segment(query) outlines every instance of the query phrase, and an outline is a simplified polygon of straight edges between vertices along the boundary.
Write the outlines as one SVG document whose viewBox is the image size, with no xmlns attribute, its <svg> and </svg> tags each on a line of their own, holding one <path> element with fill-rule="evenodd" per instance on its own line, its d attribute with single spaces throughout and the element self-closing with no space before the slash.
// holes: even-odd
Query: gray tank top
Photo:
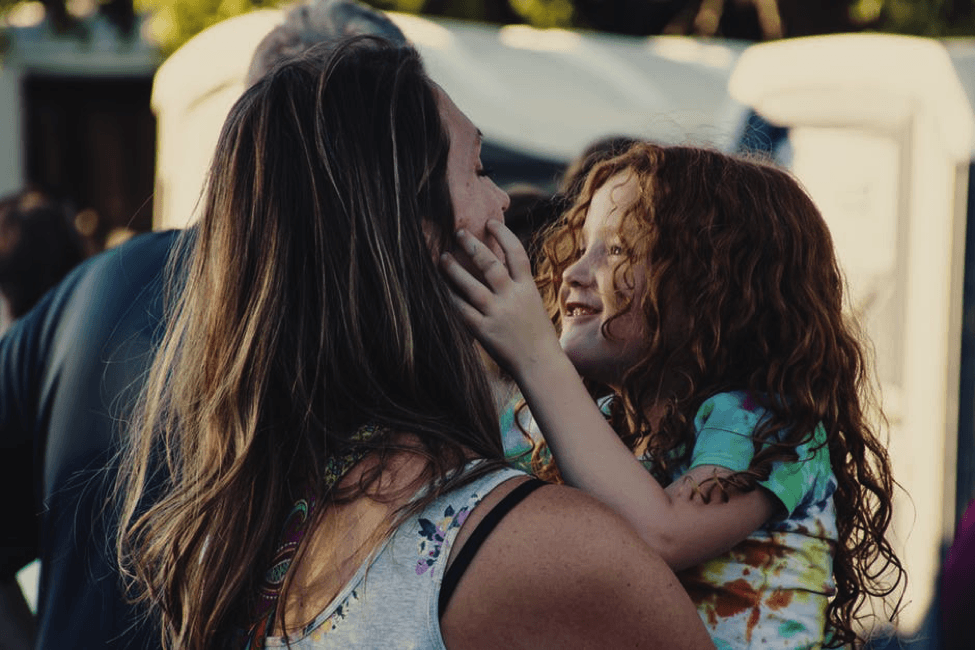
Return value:
<svg viewBox="0 0 975 650">
<path fill-rule="evenodd" d="M 439 594 L 451 546 L 468 515 L 482 498 L 502 482 L 526 474 L 516 469 L 500 469 L 436 499 L 421 512 L 407 519 L 363 564 L 334 600 L 300 632 L 292 634 L 286 641 L 284 637 L 268 637 L 264 647 L 303 650 L 343 648 L 370 649 L 446 649 L 440 631 L 438 608 Z M 467 471 L 482 461 L 474 461 L 462 471 Z"/>
</svg>

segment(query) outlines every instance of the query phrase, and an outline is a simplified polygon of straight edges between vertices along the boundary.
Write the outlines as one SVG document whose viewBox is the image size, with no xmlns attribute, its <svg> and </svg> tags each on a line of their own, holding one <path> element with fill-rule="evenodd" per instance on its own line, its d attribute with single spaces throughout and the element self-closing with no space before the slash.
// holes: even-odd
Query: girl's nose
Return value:
<svg viewBox="0 0 975 650">
<path fill-rule="evenodd" d="M 584 254 L 569 265 L 563 272 L 563 282 L 570 286 L 588 286 L 592 281 L 591 265 L 586 254 Z"/>
</svg>

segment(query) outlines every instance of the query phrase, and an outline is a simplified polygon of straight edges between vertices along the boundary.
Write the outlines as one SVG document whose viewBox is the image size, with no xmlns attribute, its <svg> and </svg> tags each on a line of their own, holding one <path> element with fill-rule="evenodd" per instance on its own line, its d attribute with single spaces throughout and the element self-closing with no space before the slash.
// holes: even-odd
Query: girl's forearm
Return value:
<svg viewBox="0 0 975 650">
<path fill-rule="evenodd" d="M 777 500 L 763 489 L 730 493 L 729 498 L 704 501 L 692 487 L 713 476 L 733 473 L 726 469 L 707 465 L 696 467 L 664 490 L 614 432 L 592 399 L 568 358 L 560 350 L 558 354 L 535 359 L 521 365 L 515 377 L 566 483 L 598 498 L 624 517 L 649 546 L 675 571 L 696 565 L 727 551 L 764 523 L 775 511 Z"/>
<path fill-rule="evenodd" d="M 544 359 L 532 359 L 517 369 L 516 378 L 533 416 L 550 448 L 563 477 L 568 484 L 592 494 L 622 515 L 649 544 L 660 552 L 670 545 L 671 536 L 661 523 L 671 522 L 671 498 L 616 435 L 592 399 L 568 357 L 561 352 Z"/>
</svg>

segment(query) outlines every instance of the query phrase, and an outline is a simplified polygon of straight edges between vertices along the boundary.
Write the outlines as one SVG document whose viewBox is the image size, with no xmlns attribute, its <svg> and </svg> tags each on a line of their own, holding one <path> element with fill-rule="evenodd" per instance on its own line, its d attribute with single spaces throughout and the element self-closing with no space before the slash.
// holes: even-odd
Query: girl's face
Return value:
<svg viewBox="0 0 975 650">
<path fill-rule="evenodd" d="M 564 270 L 559 296 L 559 304 L 562 326 L 561 345 L 581 375 L 611 386 L 619 386 L 625 371 L 636 363 L 645 351 L 647 335 L 639 303 L 634 305 L 609 325 L 607 338 L 603 333 L 603 325 L 635 296 L 642 297 L 646 282 L 646 270 L 641 265 L 629 265 L 620 230 L 623 215 L 636 198 L 639 187 L 635 176 L 628 172 L 623 172 L 609 179 L 594 193 L 580 235 L 579 258 Z"/>
</svg>

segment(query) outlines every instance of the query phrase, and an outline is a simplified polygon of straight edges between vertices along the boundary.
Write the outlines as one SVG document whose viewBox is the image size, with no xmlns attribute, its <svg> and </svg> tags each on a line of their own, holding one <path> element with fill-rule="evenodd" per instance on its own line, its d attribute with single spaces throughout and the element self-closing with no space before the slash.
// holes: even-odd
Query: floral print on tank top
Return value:
<svg viewBox="0 0 975 650">
<path fill-rule="evenodd" d="M 325 619 L 316 619 L 309 623 L 295 639 L 306 637 L 313 642 L 320 642 L 324 641 L 328 633 L 338 628 L 341 623 L 346 619 L 355 608 L 359 601 L 359 595 L 356 590 L 352 590 L 339 606 Z"/>
<path fill-rule="evenodd" d="M 416 566 L 416 574 L 420 576 L 435 564 L 442 554 L 449 551 L 449 543 L 445 544 L 449 531 L 460 528 L 467 519 L 471 507 L 476 503 L 462 507 L 456 512 L 452 506 L 448 505 L 444 511 L 443 517 L 435 522 L 425 518 L 418 518 L 419 525 L 418 558 Z M 478 502 L 481 498 L 475 495 Z"/>
<path fill-rule="evenodd" d="M 509 470 L 502 470 L 477 480 L 473 486 L 465 486 L 440 498 L 419 514 L 409 518 L 364 561 L 355 575 L 331 604 L 298 632 L 285 637 L 271 637 L 266 643 L 268 648 L 369 647 L 435 647 L 428 644 L 414 645 L 392 637 L 399 632 L 410 638 L 417 630 L 404 630 L 400 627 L 380 645 L 364 640 L 382 633 L 368 620 L 377 616 L 388 623 L 391 614 L 390 607 L 397 607 L 389 599 L 390 592 L 397 598 L 407 592 L 411 601 L 423 610 L 435 611 L 439 589 L 436 581 L 443 578 L 443 565 L 449 555 L 452 541 L 472 510 L 482 501 L 483 497 L 503 481 L 520 475 Z M 421 617 L 413 616 L 409 620 L 420 628 L 428 626 Z M 482 461 L 474 461 L 465 468 L 467 472 Z M 413 498 L 419 498 L 426 491 L 422 491 Z M 382 591 L 391 585 L 391 591 Z M 500 473 L 501 479 L 493 478 Z"/>
</svg>

